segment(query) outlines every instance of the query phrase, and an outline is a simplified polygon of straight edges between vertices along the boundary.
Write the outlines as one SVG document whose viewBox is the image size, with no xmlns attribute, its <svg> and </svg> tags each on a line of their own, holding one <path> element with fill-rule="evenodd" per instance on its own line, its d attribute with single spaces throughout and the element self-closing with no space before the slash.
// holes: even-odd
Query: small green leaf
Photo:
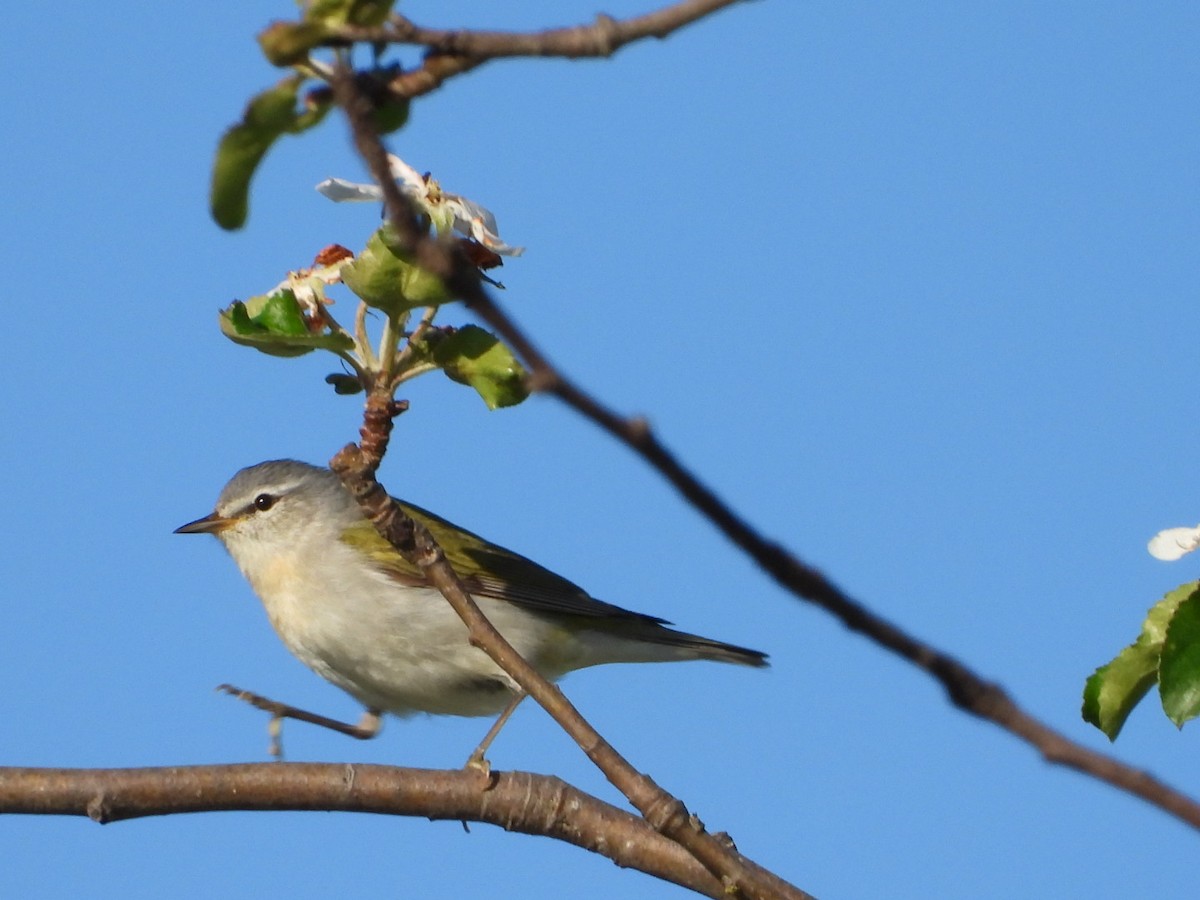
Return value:
<svg viewBox="0 0 1200 900">
<path fill-rule="evenodd" d="M 295 296 L 291 291 L 284 291 L 255 297 L 246 302 L 234 301 L 230 308 L 219 313 L 219 324 L 223 333 L 236 343 L 252 347 L 268 354 L 283 357 L 294 357 L 319 349 L 348 351 L 354 347 L 353 339 L 343 333 L 323 330 L 314 333 L 309 329 Z"/>
<path fill-rule="evenodd" d="M 333 386 L 336 393 L 340 395 L 353 395 L 364 391 L 364 386 L 357 376 L 344 373 L 331 373 L 325 377 L 325 382 Z"/>
<path fill-rule="evenodd" d="M 309 51 L 321 44 L 330 34 L 329 28 L 323 23 L 315 21 L 289 22 L 277 21 L 272 23 L 258 35 L 257 39 L 268 61 L 279 67 L 291 66 L 307 58 Z"/>
<path fill-rule="evenodd" d="M 308 336 L 309 332 L 299 304 L 293 292 L 287 290 L 252 299 L 246 308 L 254 324 L 265 333 L 291 337 Z M 249 312 L 252 307 L 256 312 Z"/>
<path fill-rule="evenodd" d="M 452 380 L 468 385 L 475 389 L 490 409 L 515 405 L 527 398 L 528 391 L 525 385 L 525 371 L 508 348 L 489 332 L 475 325 L 468 325 L 444 337 L 434 345 L 433 359 Z"/>
<path fill-rule="evenodd" d="M 299 78 L 291 77 L 253 98 L 245 111 L 242 122 L 228 130 L 220 142 L 214 166 L 211 193 L 212 215 L 221 227 L 232 230 L 243 226 L 247 214 L 249 185 L 255 170 L 272 143 L 287 130 L 293 119 Z"/>
<path fill-rule="evenodd" d="M 210 202 L 212 216 L 223 229 L 232 230 L 242 227 L 247 216 L 249 186 L 256 168 L 276 139 L 286 132 L 296 117 L 295 108 L 297 92 L 302 79 L 293 75 L 253 98 L 246 108 L 242 122 L 229 129 L 220 141 L 214 166 Z"/>
<path fill-rule="evenodd" d="M 1178 606 L 1167 627 L 1159 665 L 1159 677 L 1160 693 L 1165 713 L 1178 727 L 1200 714 L 1200 591 L 1195 591 Z"/>
<path fill-rule="evenodd" d="M 388 135 L 402 128 L 408 121 L 410 104 L 408 98 L 397 97 L 389 93 L 375 100 L 372 110 L 372 120 L 378 133 L 382 135 Z"/>
<path fill-rule="evenodd" d="M 383 24 L 390 13 L 394 0 L 312 0 L 305 11 L 305 19 L 312 22 L 318 22 L 328 25 L 340 25 L 345 24 L 370 27 Z"/>
<path fill-rule="evenodd" d="M 1125 648 L 1109 663 L 1099 668 L 1088 678 L 1083 695 L 1082 717 L 1104 732 L 1111 740 L 1115 740 L 1130 713 L 1159 677 L 1160 657 L 1171 620 L 1182 603 L 1197 592 L 1200 582 L 1190 582 L 1168 593 L 1149 612 L 1143 623 L 1142 632 L 1134 643 Z"/>
<path fill-rule="evenodd" d="M 1131 711 L 1152 687 L 1156 679 L 1158 653 L 1140 640 L 1125 648 L 1109 663 L 1097 669 L 1087 680 L 1084 691 L 1082 715 L 1085 720 L 1105 733 L 1110 740 L 1115 740 Z"/>
<path fill-rule="evenodd" d="M 385 225 L 376 231 L 369 240 L 365 249 L 341 270 L 342 282 L 368 305 L 382 310 L 392 315 L 398 315 L 414 308 L 439 305 L 451 299 L 441 280 L 411 261 L 411 257 L 398 250 L 388 239 L 389 226 Z"/>
<path fill-rule="evenodd" d="M 267 329 L 257 326 L 247 312 L 244 304 L 240 301 L 234 301 L 230 308 L 219 313 L 219 324 L 223 333 L 235 343 L 252 347 L 270 355 L 282 357 L 294 357 L 303 355 L 313 348 L 296 346 L 288 336 L 273 335 Z"/>
<path fill-rule="evenodd" d="M 244 225 L 248 211 L 248 195 L 250 184 L 258 166 L 276 140 L 285 133 L 298 133 L 319 124 L 332 105 L 331 99 L 313 92 L 300 110 L 296 104 L 299 89 L 304 80 L 303 76 L 293 75 L 254 97 L 247 106 L 241 122 L 228 130 L 219 143 L 213 169 L 210 197 L 211 214 L 219 226 L 228 230 L 236 230 Z"/>
</svg>

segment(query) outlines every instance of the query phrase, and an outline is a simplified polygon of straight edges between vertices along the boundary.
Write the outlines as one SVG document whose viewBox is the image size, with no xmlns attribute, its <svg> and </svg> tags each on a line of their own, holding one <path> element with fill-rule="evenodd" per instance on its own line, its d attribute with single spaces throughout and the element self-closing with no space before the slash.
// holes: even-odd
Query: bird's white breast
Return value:
<svg viewBox="0 0 1200 900">
<path fill-rule="evenodd" d="M 511 681 L 483 652 L 469 645 L 465 626 L 437 590 L 404 586 L 375 569 L 353 548 L 335 538 L 319 547 L 299 546 L 264 553 L 257 547 L 244 553 L 231 541 L 230 550 L 262 601 L 273 627 L 293 654 L 319 674 L 346 690 L 368 707 L 405 715 L 416 711 L 463 715 L 497 714 L 510 700 Z M 510 603 L 484 599 L 480 602 L 487 616 L 525 658 L 536 659 L 537 650 L 558 629 Z"/>
</svg>

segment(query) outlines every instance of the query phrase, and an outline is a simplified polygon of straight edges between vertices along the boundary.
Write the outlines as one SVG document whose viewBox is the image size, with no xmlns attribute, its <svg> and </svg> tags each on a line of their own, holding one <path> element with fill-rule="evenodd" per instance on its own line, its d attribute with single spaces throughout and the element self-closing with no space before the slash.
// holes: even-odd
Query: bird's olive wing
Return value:
<svg viewBox="0 0 1200 900">
<path fill-rule="evenodd" d="M 401 501 L 401 506 L 409 515 L 428 529 L 442 548 L 448 561 L 472 595 L 508 601 L 533 610 L 560 615 L 629 619 L 658 624 L 667 624 L 665 620 L 635 612 L 595 599 L 580 587 L 523 556 L 486 540 L 419 507 Z M 383 571 L 400 583 L 409 586 L 429 587 L 430 583 L 418 567 L 405 560 L 366 520 L 348 529 L 342 539 L 365 554 Z"/>
</svg>

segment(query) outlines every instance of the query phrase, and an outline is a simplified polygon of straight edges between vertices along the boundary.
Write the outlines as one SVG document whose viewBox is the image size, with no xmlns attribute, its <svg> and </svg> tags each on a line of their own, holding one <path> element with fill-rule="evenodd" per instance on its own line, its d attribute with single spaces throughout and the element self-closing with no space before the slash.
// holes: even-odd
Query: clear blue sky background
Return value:
<svg viewBox="0 0 1200 900">
<path fill-rule="evenodd" d="M 1143 547 L 1158 528 L 1200 521 L 1195 458 L 1200 129 L 1197 124 L 1199 10 L 1194 3 L 843 4 L 762 0 L 606 62 L 497 62 L 419 102 L 392 146 L 414 165 L 497 212 L 503 234 L 529 251 L 504 269 L 505 304 L 567 371 L 624 412 L 646 413 L 671 447 L 756 523 L 878 610 L 1000 681 L 1030 710 L 1090 747 L 1109 745 L 1078 716 L 1082 680 L 1135 634 L 1145 607 L 1197 571 L 1197 562 L 1156 563 Z M 206 217 L 211 151 L 248 96 L 276 79 L 253 40 L 267 20 L 293 14 L 287 0 L 19 5 L 7 12 L 1 234 L 6 260 L 0 488 L 6 507 L 0 763 L 28 765 L 127 766 L 264 760 L 265 719 L 211 689 L 224 680 L 346 718 L 358 709 L 285 653 L 248 587 L 215 541 L 170 533 L 207 510 L 234 469 L 280 455 L 323 461 L 355 435 L 361 406 L 322 385 L 327 360 L 279 361 L 230 344 L 216 331 L 216 309 L 269 287 L 331 241 L 358 248 L 378 219 L 370 206 L 334 207 L 311 190 L 325 176 L 362 177 L 339 120 L 276 149 L 255 185 L 249 227 L 226 235 Z M 934 683 L 773 586 L 630 454 L 548 398 L 492 414 L 469 392 L 436 376 L 414 384 L 383 475 L 392 490 L 537 558 L 607 599 L 773 654 L 767 673 L 706 664 L 598 669 L 568 678 L 567 692 L 621 750 L 756 859 L 821 897 L 1175 896 L 1193 882 L 1200 835 L 1126 796 L 1044 763 L 1010 736 L 952 710 Z M 454 823 L 327 814 L 214 814 L 99 826 L 82 819 L 0 819 L 0 878 L 5 896 L 130 898 L 313 897 L 669 897 L 683 893 L 568 846 Z M 394 720 L 366 745 L 293 723 L 285 730 L 291 759 L 458 766 L 486 727 L 484 720 Z M 530 705 L 494 746 L 496 766 L 553 773 L 619 802 L 579 751 Z M 1198 726 L 1176 732 L 1149 699 L 1112 751 L 1195 794 Z M 590 2 L 412 2 L 403 8 L 424 24 L 528 28 L 590 21 Z M 606 2 L 614 16 L 647 10 L 649 0 Z"/>
</svg>

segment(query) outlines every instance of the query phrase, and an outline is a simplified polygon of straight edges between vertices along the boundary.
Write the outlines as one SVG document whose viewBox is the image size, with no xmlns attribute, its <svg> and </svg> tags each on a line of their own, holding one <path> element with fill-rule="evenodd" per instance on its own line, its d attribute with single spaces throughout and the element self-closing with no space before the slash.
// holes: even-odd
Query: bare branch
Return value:
<svg viewBox="0 0 1200 900">
<path fill-rule="evenodd" d="M 393 16 L 391 27 L 377 30 L 373 37 L 389 43 L 399 43 L 425 46 L 438 53 L 494 58 L 519 56 L 580 58 L 589 57 L 609 57 L 626 45 L 650 37 L 661 39 L 684 27 L 736 3 L 741 0 L 684 0 L 661 9 L 621 21 L 600 13 L 593 24 L 523 33 L 458 29 L 442 30 L 421 27 L 402 16 Z"/>
<path fill-rule="evenodd" d="M 714 898 L 726 897 L 724 886 L 675 843 L 659 835 L 640 818 L 581 791 L 555 777 L 521 772 L 497 773 L 488 791 L 482 791 L 475 772 L 430 770 L 363 764 L 259 763 L 254 764 L 115 769 L 0 768 L 0 813 L 88 816 L 100 824 L 156 815 L 220 811 L 334 810 L 493 824 L 506 830 L 555 838 L 605 856 L 620 866 L 638 870 Z"/>
<path fill-rule="evenodd" d="M 820 572 L 756 530 L 670 453 L 641 418 L 624 419 L 568 379 L 548 359 L 484 289 L 471 262 L 455 252 L 455 247 L 420 236 L 413 247 L 421 264 L 444 279 L 450 289 L 505 340 L 528 365 L 530 389 L 550 393 L 632 449 L 664 477 L 694 507 L 786 590 L 824 609 L 850 628 L 922 669 L 942 684 L 955 706 L 995 724 L 1032 745 L 1046 760 L 1081 772 L 1142 799 L 1200 830 L 1200 803 L 1153 776 L 1071 740 L 1023 710 L 1002 689 L 945 652 L 908 634 L 842 591 Z M 406 199 L 391 180 L 384 151 L 357 99 L 360 115 L 351 118 L 355 141 L 377 180 L 382 178 L 388 215 L 412 218 Z"/>
<path fill-rule="evenodd" d="M 430 51 L 419 68 L 401 73 L 389 82 L 389 89 L 397 95 L 410 98 L 430 93 L 451 77 L 464 73 L 494 59 L 520 57 L 607 58 L 626 45 L 651 37 L 661 39 L 740 0 L 684 0 L 664 8 L 621 21 L 601 13 L 592 24 L 525 33 L 466 30 L 447 30 L 424 28 L 399 15 L 393 15 L 389 26 L 381 28 L 344 27 L 335 32 L 335 40 L 376 44 L 402 44 L 428 47 Z"/>
<path fill-rule="evenodd" d="M 1200 803 L 1147 773 L 1076 743 L 1024 711 L 1000 686 L 983 678 L 951 655 L 912 636 L 843 592 L 820 572 L 753 528 L 681 463 L 659 441 L 643 418 L 624 419 L 562 375 L 485 291 L 482 299 L 472 298 L 468 305 L 518 352 L 530 368 L 530 388 L 551 393 L 636 452 L 676 488 L 683 497 L 785 589 L 827 611 L 850 628 L 929 673 L 942 684 L 955 706 L 997 725 L 1032 745 L 1049 762 L 1071 768 L 1139 797 L 1200 830 Z"/>
<path fill-rule="evenodd" d="M 702 514 L 782 586 L 795 595 L 816 604 L 849 627 L 924 670 L 942 684 L 955 706 L 997 725 L 1033 746 L 1051 763 L 1072 768 L 1139 797 L 1200 830 L 1200 803 L 1150 775 L 1073 741 L 1021 709 L 1000 686 L 983 678 L 951 655 L 916 638 L 847 595 L 820 572 L 756 530 L 686 468 L 660 443 L 644 420 L 622 418 L 569 380 L 551 363 L 483 288 L 472 265 L 451 246 L 420 236 L 411 245 L 421 265 L 442 277 L 453 294 L 463 300 L 521 356 L 530 370 L 530 388 L 551 393 L 638 453 L 685 497 Z M 407 202 L 392 182 L 386 163 L 386 153 L 362 111 L 361 98 L 348 103 L 340 97 L 350 116 L 355 140 L 373 175 L 384 188 L 388 216 L 398 223 L 413 220 Z M 347 95 L 354 82 L 345 77 L 342 92 Z"/>
</svg>

